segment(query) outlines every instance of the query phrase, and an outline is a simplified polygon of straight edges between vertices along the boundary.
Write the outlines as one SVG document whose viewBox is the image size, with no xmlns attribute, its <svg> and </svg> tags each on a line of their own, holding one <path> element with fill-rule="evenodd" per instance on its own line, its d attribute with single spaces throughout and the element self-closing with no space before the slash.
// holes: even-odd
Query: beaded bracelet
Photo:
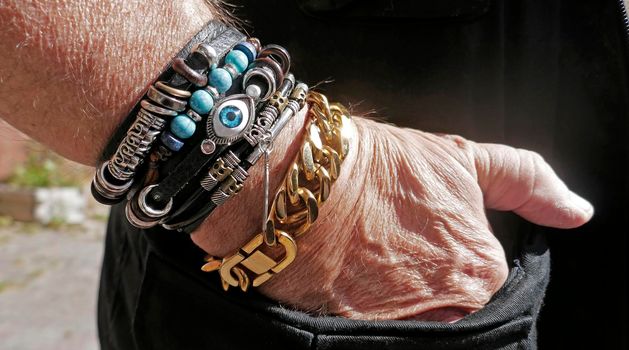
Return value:
<svg viewBox="0 0 629 350">
<path fill-rule="evenodd" d="M 192 84 L 188 79 L 193 75 L 198 78 L 204 74 L 212 63 L 239 42 L 245 40 L 245 36 L 234 29 L 212 20 L 196 35 L 177 56 L 167 70 L 159 76 L 156 83 L 150 87 L 142 100 L 138 103 L 113 136 L 104 151 L 103 161 L 92 182 L 92 193 L 96 199 L 106 204 L 113 204 L 123 200 L 141 171 L 141 167 L 154 142 L 167 125 L 166 118 L 175 116 L 180 112 L 184 111 L 187 103 L 185 99 L 191 96 L 189 90 Z M 178 73 L 175 66 L 187 66 L 179 71 L 188 72 L 185 76 Z M 212 51 L 206 52 L 204 43 L 211 44 Z M 185 58 L 185 65 L 180 63 Z"/>
<path fill-rule="evenodd" d="M 99 201 L 110 205 L 128 197 L 125 213 L 130 223 L 137 227 L 147 228 L 160 224 L 169 229 L 191 232 L 215 208 L 237 193 L 248 176 L 247 169 L 254 165 L 286 124 L 303 106 L 308 87 L 296 81 L 290 73 L 290 54 L 278 44 L 262 46 L 257 39 L 246 37 L 233 28 L 212 21 L 187 45 L 167 69 L 148 90 L 112 138 L 92 183 L 92 192 Z M 205 125 L 203 134 L 196 125 Z"/>
<path fill-rule="evenodd" d="M 219 271 L 223 288 L 227 291 L 230 286 L 239 287 L 243 291 L 247 291 L 251 286 L 258 287 L 283 270 L 293 262 L 297 254 L 297 245 L 295 238 L 307 232 L 319 215 L 319 206 L 329 198 L 332 183 L 338 178 L 341 168 L 341 164 L 348 154 L 353 133 L 347 110 L 339 104 L 328 104 L 326 96 L 311 91 L 306 98 L 310 108 L 307 117 L 306 131 L 305 139 L 296 158 L 289 168 L 282 183 L 275 196 L 263 232 L 256 235 L 235 253 L 222 259 L 208 256 L 201 269 L 206 272 Z M 281 259 L 277 262 L 262 251 L 279 245 L 283 250 Z"/>
</svg>

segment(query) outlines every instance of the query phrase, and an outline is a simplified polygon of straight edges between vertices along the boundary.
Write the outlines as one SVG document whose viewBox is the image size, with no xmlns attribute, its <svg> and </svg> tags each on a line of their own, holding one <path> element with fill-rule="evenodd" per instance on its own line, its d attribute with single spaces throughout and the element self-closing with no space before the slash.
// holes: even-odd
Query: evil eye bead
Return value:
<svg viewBox="0 0 629 350">
<path fill-rule="evenodd" d="M 241 51 L 237 50 L 231 50 L 227 55 L 225 59 L 225 64 L 230 64 L 237 69 L 238 73 L 242 73 L 248 68 L 249 62 L 247 55 Z"/>
<path fill-rule="evenodd" d="M 236 94 L 224 99 L 216 106 L 207 122 L 207 129 L 208 137 L 217 144 L 229 144 L 243 136 L 246 131 L 250 129 L 254 120 L 255 106 L 252 98 L 243 94 Z"/>
<path fill-rule="evenodd" d="M 238 106 L 224 106 L 219 113 L 219 120 L 225 127 L 230 128 L 236 128 L 241 125 L 243 117 L 243 112 Z"/>
<path fill-rule="evenodd" d="M 190 118 L 186 115 L 181 114 L 174 118 L 171 122 L 170 127 L 170 131 L 176 136 L 181 139 L 187 139 L 194 135 L 196 128 L 196 123 Z"/>
<path fill-rule="evenodd" d="M 209 84 L 216 88 L 219 93 L 223 93 L 227 91 L 231 87 L 232 83 L 232 77 L 230 73 L 226 70 L 222 68 L 216 68 L 211 71 L 209 75 Z"/>
<path fill-rule="evenodd" d="M 210 93 L 204 90 L 197 90 L 191 95 L 189 102 L 190 106 L 193 110 L 199 114 L 204 115 L 209 113 L 213 107 L 214 103 L 214 99 L 212 97 Z"/>
</svg>

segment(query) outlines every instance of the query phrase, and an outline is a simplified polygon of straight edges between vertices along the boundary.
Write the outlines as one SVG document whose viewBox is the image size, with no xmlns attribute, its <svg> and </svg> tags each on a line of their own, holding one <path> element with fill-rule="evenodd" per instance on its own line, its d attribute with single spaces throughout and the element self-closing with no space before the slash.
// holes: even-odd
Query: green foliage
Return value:
<svg viewBox="0 0 629 350">
<path fill-rule="evenodd" d="M 3 228 L 11 226 L 13 223 L 13 218 L 9 216 L 0 215 L 0 228 Z"/>
<path fill-rule="evenodd" d="M 59 187 L 76 186 L 80 183 L 80 179 L 66 171 L 61 165 L 62 161 L 60 157 L 49 151 L 43 150 L 32 150 L 28 156 L 26 162 L 15 169 L 13 175 L 9 178 L 8 183 L 15 186 L 31 188 L 40 187 Z"/>
</svg>

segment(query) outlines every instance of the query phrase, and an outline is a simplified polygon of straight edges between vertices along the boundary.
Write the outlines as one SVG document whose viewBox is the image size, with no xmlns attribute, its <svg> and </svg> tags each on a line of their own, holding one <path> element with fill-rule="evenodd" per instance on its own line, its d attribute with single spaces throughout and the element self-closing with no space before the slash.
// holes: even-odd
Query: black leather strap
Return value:
<svg viewBox="0 0 629 350">
<path fill-rule="evenodd" d="M 246 38 L 244 34 L 238 33 L 235 29 L 217 21 L 214 20 L 207 23 L 185 46 L 174 58 L 184 58 L 189 66 L 196 70 L 201 70 L 204 66 L 201 58 L 194 55 L 190 55 L 192 49 L 198 44 L 202 42 L 208 42 L 217 37 L 226 31 L 233 31 L 235 35 L 241 35 L 243 40 Z M 102 153 L 100 162 L 108 160 L 112 157 L 121 141 L 125 136 L 127 131 L 136 118 L 136 115 L 140 108 L 140 99 L 133 108 L 125 119 L 115 131 Z M 181 89 L 185 89 L 189 88 L 190 84 L 185 78 L 175 72 L 171 66 L 171 61 L 164 69 L 164 71 L 157 77 L 156 81 L 165 81 L 169 85 L 175 88 Z M 224 52 L 232 47 L 220 47 L 220 43 L 216 43 L 214 47 L 219 55 Z"/>
</svg>

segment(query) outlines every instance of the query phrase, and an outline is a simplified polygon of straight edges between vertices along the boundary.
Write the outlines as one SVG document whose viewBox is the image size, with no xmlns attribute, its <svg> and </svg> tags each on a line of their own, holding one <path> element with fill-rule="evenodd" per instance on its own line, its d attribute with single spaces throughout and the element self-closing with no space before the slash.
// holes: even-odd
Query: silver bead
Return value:
<svg viewBox="0 0 629 350">
<path fill-rule="evenodd" d="M 213 65 L 218 63 L 218 55 L 215 49 L 210 45 L 206 43 L 198 43 L 200 44 L 196 45 L 192 51 L 199 54 L 206 59 L 208 68 L 209 68 Z"/>
<path fill-rule="evenodd" d="M 248 177 L 248 172 L 243 168 L 239 166 L 236 166 L 234 171 L 232 172 L 231 176 L 240 184 L 244 183 Z"/>
<path fill-rule="evenodd" d="M 205 139 L 201 144 L 201 150 L 203 154 L 209 155 L 213 154 L 216 149 L 216 145 L 213 141 L 209 139 Z"/>
<path fill-rule="evenodd" d="M 257 100 L 258 99 L 259 99 L 262 92 L 260 87 L 258 85 L 252 84 L 246 87 L 246 94 L 251 97 Z"/>
<path fill-rule="evenodd" d="M 109 173 L 118 180 L 125 181 L 133 177 L 137 168 L 144 160 L 157 136 L 163 129 L 165 125 L 165 121 L 141 108 L 136 119 L 127 132 L 126 136 L 119 145 L 116 151 L 109 162 L 107 162 Z"/>
<path fill-rule="evenodd" d="M 225 64 L 222 68 L 229 72 L 231 77 L 232 77 L 232 80 L 235 80 L 240 74 L 236 68 L 231 64 Z"/>
<path fill-rule="evenodd" d="M 202 118 L 198 113 L 191 109 L 189 109 L 186 113 L 192 120 L 196 122 L 200 122 L 202 119 Z"/>
<path fill-rule="evenodd" d="M 221 190 L 219 189 L 213 193 L 211 197 L 211 201 L 217 206 L 219 206 L 223 204 L 230 196 Z"/>
<path fill-rule="evenodd" d="M 253 78 L 257 78 L 265 83 L 267 85 L 264 87 L 258 86 L 257 88 L 261 90 L 259 99 L 262 101 L 269 99 L 273 94 L 277 88 L 277 84 L 274 73 L 270 69 L 262 67 L 256 67 L 248 70 L 245 74 L 243 78 L 243 87 L 247 92 L 248 86 L 258 84 L 249 83 Z M 264 94 L 261 92 L 264 91 Z"/>
<path fill-rule="evenodd" d="M 176 111 L 158 106 L 155 105 L 151 103 L 148 100 L 144 99 L 141 102 L 141 106 L 148 111 L 158 114 L 166 116 L 175 116 L 178 114 Z"/>
<path fill-rule="evenodd" d="M 170 96 L 158 90 L 154 86 L 150 86 L 147 92 L 147 97 L 154 102 L 164 107 L 180 112 L 185 110 L 187 102 Z"/>
<path fill-rule="evenodd" d="M 108 181 L 105 172 L 108 171 L 108 162 L 104 162 L 99 168 L 94 175 L 93 182 L 95 190 L 102 196 L 108 199 L 115 200 L 122 198 L 129 189 L 133 183 L 133 179 L 129 179 L 121 185 L 115 185 Z"/>
<path fill-rule="evenodd" d="M 215 187 L 219 180 L 210 173 L 208 173 L 200 182 L 201 187 L 205 190 L 209 192 L 210 191 Z"/>
<path fill-rule="evenodd" d="M 147 196 L 150 191 L 159 185 L 155 184 L 146 187 L 141 190 L 137 198 L 137 202 L 138 206 L 142 213 L 148 217 L 157 219 L 162 217 L 169 213 L 172 208 L 173 202 L 172 198 L 169 199 L 169 201 L 163 209 L 156 209 L 149 206 L 147 202 Z"/>
<path fill-rule="evenodd" d="M 160 90 L 173 96 L 185 99 L 189 98 L 191 96 L 191 92 L 190 91 L 174 88 L 161 81 L 159 81 L 155 83 L 155 87 Z"/>
<path fill-rule="evenodd" d="M 230 150 L 225 153 L 222 157 L 224 161 L 227 166 L 233 169 L 237 168 L 239 163 L 240 163 L 240 159 Z"/>
<path fill-rule="evenodd" d="M 125 214 L 127 221 L 135 227 L 143 229 L 147 229 L 156 226 L 160 220 L 144 220 L 139 218 L 134 211 L 132 207 L 131 202 L 128 202 L 125 207 Z"/>
<path fill-rule="evenodd" d="M 215 87 L 209 85 L 205 87 L 204 86 L 204 90 L 208 92 L 216 103 L 220 98 L 220 94 Z"/>
</svg>

